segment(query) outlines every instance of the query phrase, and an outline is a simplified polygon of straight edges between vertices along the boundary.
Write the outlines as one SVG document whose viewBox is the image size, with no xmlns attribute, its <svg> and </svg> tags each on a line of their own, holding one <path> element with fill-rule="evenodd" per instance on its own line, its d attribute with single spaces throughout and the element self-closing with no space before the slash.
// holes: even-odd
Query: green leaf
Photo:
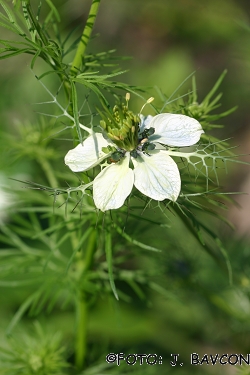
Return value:
<svg viewBox="0 0 250 375">
<path fill-rule="evenodd" d="M 218 79 L 213 87 L 203 100 L 203 104 L 208 105 L 210 100 L 221 84 L 224 78 L 227 73 L 227 70 L 224 70 L 222 74 L 220 75 L 219 79 Z"/>
<path fill-rule="evenodd" d="M 1 51 L 0 49 L 0 53 L 5 53 L 5 54 L 0 56 L 0 60 L 7 59 L 7 58 L 11 57 L 24 53 L 33 54 L 33 52 L 28 49 L 21 49 L 11 53 L 7 53 L 7 52 L 6 48 L 5 51 Z"/>
<path fill-rule="evenodd" d="M 52 2 L 51 0 L 46 0 L 47 3 L 50 7 L 57 21 L 60 22 L 60 16 L 55 6 Z"/>
<path fill-rule="evenodd" d="M 9 334 L 10 336 L 11 332 L 18 322 L 19 322 L 23 315 L 27 310 L 36 298 L 37 299 L 41 294 L 41 293 L 40 289 L 39 289 L 27 298 L 21 305 L 15 314 L 7 328 L 6 332 L 8 336 Z"/>
<path fill-rule="evenodd" d="M 170 101 L 172 98 L 178 91 L 183 85 L 187 80 L 195 74 L 195 71 L 193 72 L 182 81 L 182 82 L 174 91 L 166 101 L 160 110 L 160 113 L 162 113 L 165 108 L 170 102 Z"/>
<path fill-rule="evenodd" d="M 20 35 L 19 31 L 15 30 L 17 29 L 11 25 L 3 23 L 4 22 L 0 22 L 0 26 L 1 26 L 19 35 Z M 0 12 L 0 19 L 3 18 Z"/>
<path fill-rule="evenodd" d="M 132 243 L 137 246 L 145 250 L 147 250 L 157 252 L 161 252 L 161 250 L 157 248 L 147 245 L 141 242 L 134 239 L 126 233 L 123 230 L 123 229 L 119 227 L 116 223 L 113 223 L 112 225 L 121 236 L 129 242 Z"/>
<path fill-rule="evenodd" d="M 109 277 L 111 288 L 113 292 L 116 299 L 119 300 L 119 299 L 115 285 L 114 280 L 113 274 L 112 253 L 112 248 L 111 233 L 108 229 L 105 234 L 105 250 L 108 267 Z"/>
<path fill-rule="evenodd" d="M 12 24 L 16 27 L 15 28 L 20 30 L 19 26 L 18 25 L 14 15 L 6 4 L 1 0 L 0 1 L 0 3 L 1 5 L 5 11 L 11 24 Z M 3 14 L 2 16 L 4 17 Z M 6 19 L 7 21 L 7 18 Z"/>
<path fill-rule="evenodd" d="M 33 70 L 35 63 L 37 59 L 40 55 L 41 54 L 41 50 L 39 48 L 32 59 L 31 64 L 31 69 Z"/>
<path fill-rule="evenodd" d="M 66 267 L 66 273 L 67 273 L 78 251 L 80 251 L 81 248 L 83 244 L 89 236 L 92 233 L 93 229 L 92 227 L 89 227 L 82 236 L 79 241 L 77 246 L 75 247 L 69 260 Z"/>
</svg>

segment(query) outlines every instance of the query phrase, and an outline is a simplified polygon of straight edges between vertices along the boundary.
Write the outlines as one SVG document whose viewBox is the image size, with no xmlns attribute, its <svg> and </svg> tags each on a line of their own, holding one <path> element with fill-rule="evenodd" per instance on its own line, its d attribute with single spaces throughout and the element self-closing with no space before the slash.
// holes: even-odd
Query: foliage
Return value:
<svg viewBox="0 0 250 375">
<path fill-rule="evenodd" d="M 211 300 L 215 309 L 206 314 L 209 321 L 218 313 L 217 329 L 224 317 L 224 310 L 230 315 L 241 313 L 230 311 L 228 294 L 219 295 L 219 284 L 226 290 L 233 282 L 233 275 L 228 253 L 215 224 L 223 222 L 230 227 L 222 212 L 228 202 L 232 202 L 231 195 L 221 189 L 222 170 L 226 172 L 228 163 L 242 163 L 227 139 L 221 141 L 210 131 L 222 126 L 220 120 L 233 112 L 237 107 L 218 113 L 222 94 L 217 92 L 225 76 L 225 70 L 202 101 L 198 99 L 195 78 L 192 74 L 192 90 L 182 96 L 178 91 L 190 76 L 169 96 L 156 87 L 156 105 L 148 99 L 147 89 L 118 81 L 126 71 L 117 64 L 126 58 L 115 57 L 115 51 L 91 53 L 87 51 L 100 0 L 93 0 L 82 36 L 72 39 L 72 32 L 62 38 L 59 25 L 60 15 L 54 3 L 49 0 L 36 6 L 29 1 L 16 1 L 11 6 L 7 1 L 1 0 L 0 25 L 5 31 L 1 41 L 0 58 L 5 59 L 23 54 L 31 55 L 30 67 L 37 82 L 42 88 L 46 99 L 36 104 L 41 110 L 37 125 L 23 121 L 15 134 L 3 134 L 3 142 L 8 145 L 8 158 L 14 163 L 25 160 L 26 168 L 32 171 L 32 181 L 15 175 L 12 181 L 19 202 L 9 208 L 9 220 L 0 222 L 0 239 L 2 246 L 0 253 L 0 287 L 8 294 L 11 289 L 21 295 L 16 305 L 14 293 L 9 302 L 12 318 L 8 323 L 7 333 L 11 338 L 5 338 L 1 347 L 1 370 L 3 374 L 15 375 L 21 371 L 26 374 L 75 374 L 126 373 L 132 369 L 123 364 L 120 368 L 106 365 L 103 358 L 112 351 L 105 326 L 112 327 L 113 323 L 107 302 L 136 315 L 136 326 L 141 318 L 140 310 L 147 314 L 147 320 L 141 322 L 145 336 L 161 331 L 155 316 L 149 312 L 150 303 L 161 304 L 158 308 L 159 316 L 164 314 L 165 305 L 179 313 L 183 310 L 190 322 L 197 306 L 201 307 L 201 313 L 197 312 L 197 327 L 190 328 L 197 336 L 201 325 L 201 316 Z M 93 203 L 93 181 L 100 170 L 98 166 L 77 175 L 70 172 L 62 163 L 69 144 L 81 143 L 91 134 L 102 131 L 100 124 L 101 108 L 109 114 L 117 101 L 122 101 L 126 93 L 130 93 L 155 115 L 166 111 L 186 115 L 199 121 L 205 131 L 199 143 L 184 150 L 178 147 L 166 147 L 165 151 L 178 163 L 182 181 L 182 191 L 176 203 L 166 199 L 158 203 L 134 189 L 123 207 L 103 213 L 97 210 Z M 194 278 L 200 274 L 200 305 L 193 290 Z M 95 330 L 101 317 L 97 314 L 99 307 L 103 317 L 101 331 L 104 338 L 101 343 Z M 192 342 L 187 333 L 181 348 L 186 356 Z M 28 334 L 28 321 L 35 318 L 42 322 L 35 324 L 35 333 Z M 125 348 L 131 351 L 155 350 L 157 343 L 137 348 Z M 171 314 L 164 335 L 171 337 L 171 324 L 178 326 Z M 165 341 L 162 346 L 169 357 L 172 350 Z M 211 275 L 207 262 L 216 276 L 214 283 L 210 285 Z M 235 296 L 241 282 L 240 275 L 236 281 Z M 139 374 L 143 371 L 136 365 L 132 371 Z M 135 339 L 139 341 L 140 329 L 135 331 Z M 154 373 L 155 369 L 149 366 L 145 372 Z M 117 344 L 117 352 L 125 349 Z M 46 71 L 40 60 L 49 67 Z M 193 308 L 187 305 L 191 298 Z M 19 192 L 20 185 L 26 188 Z M 18 327 L 23 327 L 17 336 Z M 126 338 L 126 332 L 122 332 L 122 337 Z M 187 292 L 182 296 L 182 288 Z M 86 335 L 89 328 L 91 335 Z"/>
<path fill-rule="evenodd" d="M 36 322 L 34 329 L 36 337 L 34 337 L 34 332 L 29 335 L 24 331 L 20 337 L 21 338 L 9 338 L 8 342 L 10 347 L 9 349 L 1 348 L 1 371 L 5 374 L 14 374 L 22 372 L 28 375 L 35 374 L 43 374 L 47 373 L 52 374 L 61 374 L 64 368 L 68 366 L 63 357 L 64 353 L 64 349 L 61 345 L 61 339 L 58 334 L 52 335 L 46 335 L 42 330 L 41 326 Z"/>
</svg>

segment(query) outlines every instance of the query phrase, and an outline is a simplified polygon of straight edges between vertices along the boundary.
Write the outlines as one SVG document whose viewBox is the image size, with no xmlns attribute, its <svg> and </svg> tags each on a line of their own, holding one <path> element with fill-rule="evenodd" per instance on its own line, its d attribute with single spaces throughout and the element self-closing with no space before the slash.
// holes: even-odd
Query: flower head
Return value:
<svg viewBox="0 0 250 375">
<path fill-rule="evenodd" d="M 72 171 L 77 172 L 88 170 L 107 159 L 110 164 L 102 169 L 93 182 L 93 197 L 96 207 L 103 211 L 120 208 L 131 192 L 134 185 L 143 194 L 155 200 L 162 201 L 166 199 L 176 201 L 180 193 L 181 181 L 177 165 L 161 145 L 172 147 L 178 147 L 191 146 L 198 142 L 203 131 L 200 123 L 196 120 L 184 115 L 164 113 L 153 116 L 134 115 L 125 104 L 121 107 L 115 106 L 112 116 L 104 115 L 101 125 L 106 134 L 98 133 L 89 136 L 84 142 L 68 152 L 65 158 L 65 164 L 69 166 Z"/>
</svg>

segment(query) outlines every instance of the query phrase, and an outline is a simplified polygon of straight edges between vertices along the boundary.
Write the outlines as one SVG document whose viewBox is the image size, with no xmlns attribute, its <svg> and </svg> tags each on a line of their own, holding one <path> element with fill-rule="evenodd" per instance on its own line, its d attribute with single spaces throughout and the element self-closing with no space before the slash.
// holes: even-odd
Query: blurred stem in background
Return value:
<svg viewBox="0 0 250 375">
<path fill-rule="evenodd" d="M 76 335 L 75 344 L 75 364 L 78 371 L 82 370 L 87 352 L 87 333 L 88 311 L 88 296 L 84 291 L 80 290 L 76 295 L 76 318 L 75 337 Z M 78 46 L 71 68 L 71 74 L 75 76 L 83 63 L 84 56 L 93 28 L 96 18 L 100 3 L 100 0 L 93 0 L 89 13 L 87 21 L 80 40 Z M 92 264 L 94 252 L 96 248 L 96 230 L 93 228 L 91 233 L 88 238 L 88 242 L 85 248 L 85 257 L 83 261 L 82 255 L 79 251 L 76 258 L 77 262 L 76 269 L 82 269 L 80 279 L 86 275 Z M 41 157 L 38 161 L 46 175 L 50 186 L 58 186 L 58 183 L 54 173 L 47 159 Z M 70 104 L 68 110 L 69 114 L 73 113 L 71 94 L 71 86 L 67 79 L 64 83 L 65 92 Z M 74 230 L 72 223 L 68 223 L 68 228 L 71 232 L 72 253 L 73 253 L 78 244 L 76 233 Z M 59 196 L 60 203 L 63 204 L 63 199 Z"/>
<path fill-rule="evenodd" d="M 76 320 L 75 363 L 76 367 L 79 371 L 83 369 L 87 351 L 87 333 L 88 311 L 88 297 L 86 292 L 81 290 L 77 293 L 76 308 Z M 72 63 L 71 74 L 75 76 L 83 63 L 85 51 L 90 39 L 90 38 L 99 8 L 101 0 L 93 0 L 89 13 L 86 24 L 79 42 L 75 56 Z M 90 268 L 92 264 L 94 252 L 96 248 L 96 231 L 93 227 L 91 234 L 89 236 L 87 245 L 85 249 L 85 255 L 82 273 L 80 277 L 84 277 Z M 82 261 L 81 253 L 78 253 L 78 263 Z"/>
<path fill-rule="evenodd" d="M 81 371 L 84 366 L 84 362 L 87 354 L 87 336 L 88 314 L 88 304 L 89 306 L 88 296 L 86 292 L 81 289 L 77 295 L 76 306 L 76 333 L 75 362 L 76 368 Z M 94 226 L 89 236 L 87 245 L 86 246 L 84 254 L 85 254 L 82 273 L 80 275 L 80 279 L 82 280 L 91 267 L 93 261 L 93 257 L 96 249 L 96 230 Z M 81 262 L 81 254 L 79 253 L 79 262 Z"/>
<path fill-rule="evenodd" d="M 84 291 L 80 290 L 76 294 L 76 299 L 75 303 L 76 309 L 75 340 L 75 362 L 76 368 L 80 371 L 83 367 L 87 352 L 87 333 L 88 311 L 88 296 Z M 79 272 L 80 270 L 80 274 L 79 281 L 86 275 L 92 264 L 93 257 L 96 246 L 96 231 L 93 226 L 92 231 L 88 238 L 86 247 L 85 248 L 85 258 L 83 259 L 81 250 L 79 251 L 76 257 L 76 271 Z M 42 168 L 51 186 L 57 186 L 58 184 L 57 180 L 49 162 L 47 159 L 41 156 L 38 161 Z M 71 233 L 72 254 L 77 247 L 78 243 L 78 237 L 75 229 L 74 228 L 74 224 L 69 222 L 67 225 L 68 229 Z M 62 196 L 58 196 L 58 200 L 62 205 L 64 202 Z"/>
</svg>

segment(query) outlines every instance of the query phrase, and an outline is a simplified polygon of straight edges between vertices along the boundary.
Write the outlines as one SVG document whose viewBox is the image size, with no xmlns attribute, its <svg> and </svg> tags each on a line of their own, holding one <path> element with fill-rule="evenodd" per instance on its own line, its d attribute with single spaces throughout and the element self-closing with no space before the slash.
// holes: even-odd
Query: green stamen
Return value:
<svg viewBox="0 0 250 375">
<path fill-rule="evenodd" d="M 100 126 L 106 131 L 109 138 L 121 149 L 127 151 L 131 151 L 137 148 L 138 144 L 138 133 L 140 120 L 139 116 L 134 113 L 128 109 L 128 102 L 129 98 L 127 94 L 126 99 L 126 104 L 122 103 L 115 105 L 113 109 L 113 114 L 111 111 L 99 112 L 103 119 L 100 122 Z"/>
</svg>

